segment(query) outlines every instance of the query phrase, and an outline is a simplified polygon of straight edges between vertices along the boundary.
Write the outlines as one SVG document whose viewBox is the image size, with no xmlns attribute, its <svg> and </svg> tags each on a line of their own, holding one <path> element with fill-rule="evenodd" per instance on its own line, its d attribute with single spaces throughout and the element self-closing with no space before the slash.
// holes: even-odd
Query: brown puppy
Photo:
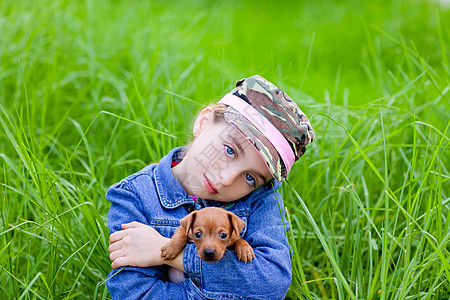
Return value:
<svg viewBox="0 0 450 300">
<path fill-rule="evenodd" d="M 217 207 L 208 207 L 198 211 L 194 211 L 180 220 L 181 226 L 176 229 L 170 242 L 163 246 L 161 252 L 161 257 L 166 260 L 172 260 L 181 252 L 187 240 L 195 242 L 200 258 L 207 262 L 215 262 L 221 259 L 227 247 L 235 245 L 235 252 L 239 260 L 246 262 L 254 260 L 254 252 L 252 248 L 245 240 L 240 238 L 240 233 L 246 223 L 233 213 Z"/>
</svg>

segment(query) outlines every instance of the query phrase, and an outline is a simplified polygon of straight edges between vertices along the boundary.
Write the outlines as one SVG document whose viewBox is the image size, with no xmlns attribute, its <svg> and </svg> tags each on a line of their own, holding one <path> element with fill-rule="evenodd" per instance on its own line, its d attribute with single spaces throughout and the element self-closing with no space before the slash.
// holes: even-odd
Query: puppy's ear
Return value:
<svg viewBox="0 0 450 300">
<path fill-rule="evenodd" d="M 245 226 L 245 222 L 233 213 L 229 212 L 226 213 L 228 213 L 228 217 L 231 225 L 232 230 L 231 235 L 231 242 L 233 243 L 240 239 L 240 233 L 244 227 Z"/>
<path fill-rule="evenodd" d="M 196 217 L 197 213 L 197 211 L 193 211 L 185 217 L 180 220 L 181 227 L 182 226 L 185 230 L 187 236 L 188 234 L 191 229 Z"/>
</svg>

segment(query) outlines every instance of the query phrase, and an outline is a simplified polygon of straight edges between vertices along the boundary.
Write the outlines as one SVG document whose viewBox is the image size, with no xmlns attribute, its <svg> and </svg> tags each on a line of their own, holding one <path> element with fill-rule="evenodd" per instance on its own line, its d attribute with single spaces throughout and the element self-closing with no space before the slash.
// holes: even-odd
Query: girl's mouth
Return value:
<svg viewBox="0 0 450 300">
<path fill-rule="evenodd" d="M 208 193 L 212 194 L 216 194 L 219 192 L 216 189 L 216 188 L 212 182 L 207 178 L 205 174 L 203 174 L 204 176 L 204 185 Z"/>
</svg>

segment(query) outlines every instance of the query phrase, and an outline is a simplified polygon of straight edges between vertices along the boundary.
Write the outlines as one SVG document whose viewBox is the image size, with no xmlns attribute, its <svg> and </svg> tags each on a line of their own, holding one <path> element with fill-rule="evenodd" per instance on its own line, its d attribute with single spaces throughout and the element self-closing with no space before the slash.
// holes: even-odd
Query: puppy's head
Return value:
<svg viewBox="0 0 450 300">
<path fill-rule="evenodd" d="M 221 259 L 227 247 L 232 246 L 240 237 L 240 233 L 245 225 L 245 222 L 232 213 L 220 208 L 210 207 L 198 211 L 194 211 L 184 218 L 180 220 L 181 226 L 184 228 L 189 239 L 193 240 L 198 250 L 199 257 L 206 262 L 215 262 Z"/>
</svg>

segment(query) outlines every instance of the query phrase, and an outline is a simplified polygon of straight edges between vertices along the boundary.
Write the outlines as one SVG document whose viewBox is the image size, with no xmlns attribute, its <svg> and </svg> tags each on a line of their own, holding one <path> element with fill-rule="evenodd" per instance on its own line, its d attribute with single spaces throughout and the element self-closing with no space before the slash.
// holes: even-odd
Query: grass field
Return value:
<svg viewBox="0 0 450 300">
<path fill-rule="evenodd" d="M 254 74 L 260 74 L 284 89 L 310 118 L 316 133 L 316 141 L 294 167 L 282 191 L 292 227 L 288 237 L 293 249 L 293 281 L 287 297 L 291 299 L 450 299 L 450 277 L 449 119 L 450 111 L 450 8 L 433 1 L 161 1 L 23 1 L 1 0 L 0 7 L 0 299 L 102 299 L 110 297 L 103 281 L 109 272 L 107 214 L 109 205 L 104 196 L 109 186 L 151 162 L 156 162 L 172 148 L 186 143 L 194 116 L 203 105 L 218 99 L 232 88 L 236 80 Z"/>
</svg>

